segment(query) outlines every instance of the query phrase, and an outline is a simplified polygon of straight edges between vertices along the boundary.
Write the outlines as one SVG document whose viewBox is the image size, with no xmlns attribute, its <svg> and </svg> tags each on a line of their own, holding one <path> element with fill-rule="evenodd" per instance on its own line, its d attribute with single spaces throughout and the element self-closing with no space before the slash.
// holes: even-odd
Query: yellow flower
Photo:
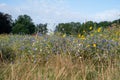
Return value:
<svg viewBox="0 0 120 80">
<path fill-rule="evenodd" d="M 87 47 L 91 46 L 89 45 L 88 43 Z"/>
<path fill-rule="evenodd" d="M 79 33 L 78 37 L 80 38 L 81 36 Z"/>
<path fill-rule="evenodd" d="M 83 32 L 85 33 L 87 31 L 84 30 Z"/>
<path fill-rule="evenodd" d="M 98 28 L 97 32 L 101 32 L 101 28 Z"/>
<path fill-rule="evenodd" d="M 119 35 L 119 32 L 116 32 L 116 35 Z"/>
<path fill-rule="evenodd" d="M 82 34 L 81 39 L 83 39 L 84 41 L 85 38 L 84 34 L 83 36 Z"/>
<path fill-rule="evenodd" d="M 96 44 L 94 42 L 93 47 L 96 47 Z"/>
<path fill-rule="evenodd" d="M 90 34 L 90 36 L 93 36 L 93 34 Z"/>
<path fill-rule="evenodd" d="M 92 26 L 88 29 L 92 30 Z"/>
<path fill-rule="evenodd" d="M 66 37 L 66 33 L 65 35 L 64 33 L 63 38 Z"/>
</svg>

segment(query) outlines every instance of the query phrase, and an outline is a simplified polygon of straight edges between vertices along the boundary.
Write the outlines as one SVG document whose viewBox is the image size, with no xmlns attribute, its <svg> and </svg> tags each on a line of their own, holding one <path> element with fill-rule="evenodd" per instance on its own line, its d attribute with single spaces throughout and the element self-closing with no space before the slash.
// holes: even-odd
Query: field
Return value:
<svg viewBox="0 0 120 80">
<path fill-rule="evenodd" d="M 39 36 L 40 35 L 35 36 L 27 35 L 15 35 L 9 34 L 11 35 L 5 35 L 7 34 L 0 35 L 0 80 L 120 80 L 120 26 L 110 27 L 105 29 L 101 28 L 99 28 L 96 30 L 91 31 L 89 34 L 81 35 L 82 34 L 67 36 L 64 34 L 57 34 L 59 33 L 54 34 Z"/>
</svg>

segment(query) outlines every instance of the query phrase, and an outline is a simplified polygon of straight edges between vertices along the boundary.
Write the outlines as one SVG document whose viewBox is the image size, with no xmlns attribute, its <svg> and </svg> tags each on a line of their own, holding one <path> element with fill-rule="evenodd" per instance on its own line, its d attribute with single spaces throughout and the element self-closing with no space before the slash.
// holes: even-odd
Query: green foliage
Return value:
<svg viewBox="0 0 120 80">
<path fill-rule="evenodd" d="M 87 35 L 84 38 L 84 39 L 80 37 L 66 36 L 63 37 L 59 35 L 46 35 L 35 37 L 36 36 L 24 35 L 0 35 L 0 60 L 1 58 L 1 52 L 3 56 L 2 56 L 5 62 L 1 62 L 0 67 L 0 79 L 2 80 L 6 79 L 7 80 L 37 80 L 35 79 L 42 80 L 40 79 L 45 80 L 47 79 L 52 80 L 95 80 L 99 79 L 102 80 L 109 80 L 109 79 L 113 80 L 117 80 L 120 78 L 119 73 L 120 75 L 120 63 L 119 65 L 120 59 L 120 27 L 113 27 L 110 29 L 104 29 L 103 32 L 101 27 L 97 29 L 92 31 Z M 11 58 L 13 59 L 11 61 L 10 57 Z"/>
<path fill-rule="evenodd" d="M 66 36 L 63 37 L 59 35 L 60 36 L 54 35 L 49 35 L 51 36 L 46 35 L 37 37 L 33 36 L 16 36 L 12 35 L 8 37 L 6 37 L 6 40 L 2 39 L 0 43 L 2 44 L 0 45 L 8 45 L 3 52 L 7 53 L 6 50 L 12 50 L 18 54 L 16 55 L 22 55 L 26 56 L 30 54 L 30 55 L 33 59 L 35 55 L 41 53 L 39 54 L 45 56 L 43 57 L 48 57 L 49 54 L 59 54 L 64 53 L 69 54 L 75 57 L 80 57 L 80 56 L 84 58 L 88 58 L 88 57 L 94 60 L 98 60 L 99 59 L 104 60 L 106 57 L 106 55 L 108 59 L 112 56 L 110 55 L 114 55 L 114 56 L 119 53 L 120 49 L 120 44 L 119 40 L 120 30 L 119 28 L 117 28 L 110 30 L 106 29 L 102 31 L 102 28 L 98 28 L 98 29 L 93 31 L 89 33 L 89 35 L 84 36 L 82 35 L 78 37 Z M 4 41 L 6 42 L 1 42 Z M 11 46 L 12 44 L 12 48 Z"/>
<path fill-rule="evenodd" d="M 4 39 L 0 39 L 0 55 L 2 56 L 2 60 L 6 62 L 6 61 L 9 62 L 14 61 L 16 54 L 14 52 L 13 47 L 10 47 L 13 45 L 10 44 L 10 40 L 9 39 L 5 39 L 4 41 Z"/>
<path fill-rule="evenodd" d="M 70 23 L 61 23 L 56 26 L 55 32 L 61 32 L 61 33 L 69 35 L 76 34 L 78 33 L 80 29 L 78 29 L 82 26 L 81 25 L 78 21 L 77 23 L 72 22 Z"/>
<path fill-rule="evenodd" d="M 80 33 L 81 34 L 89 33 L 89 32 L 94 29 L 93 28 L 95 28 L 96 24 L 96 22 L 89 21 L 87 22 L 82 24 L 78 22 L 74 23 L 76 22 L 66 23 L 61 23 L 56 26 L 55 32 L 58 32 L 56 31 L 63 33 L 63 34 L 72 35 L 76 35 Z M 92 28 L 93 29 L 89 29 L 91 26 Z M 84 31 L 86 32 L 83 32 Z"/>
<path fill-rule="evenodd" d="M 111 22 L 105 21 L 101 21 L 103 22 L 98 23 L 98 26 L 105 28 L 109 26 L 111 26 Z"/>
<path fill-rule="evenodd" d="M 36 27 L 36 31 L 37 33 L 46 34 L 48 32 L 47 25 L 48 24 L 38 24 Z"/>
<path fill-rule="evenodd" d="M 12 32 L 16 34 L 17 32 L 17 34 L 21 33 L 26 34 L 31 34 L 35 32 L 35 27 L 34 23 L 33 23 L 31 18 L 29 17 L 31 16 L 25 15 L 20 15 L 16 21 L 15 19 L 14 27 L 13 25 Z"/>
<path fill-rule="evenodd" d="M 81 24 L 80 22 L 76 22 L 75 24 L 75 22 L 65 23 L 60 23 L 56 26 L 55 31 L 56 32 L 58 32 L 69 35 L 75 35 L 80 34 L 84 35 L 89 34 L 92 30 L 96 29 L 96 30 L 101 27 L 104 29 L 105 28 L 111 27 L 113 23 L 118 24 L 119 24 L 120 21 L 118 20 L 120 19 L 116 20 L 112 22 L 107 21 L 103 21 L 98 23 L 97 22 L 89 21 L 86 22 Z"/>
<path fill-rule="evenodd" d="M 12 22 L 11 15 L 2 13 L 1 11 L 0 14 L 0 34 L 5 33 L 10 33 L 12 29 Z"/>
<path fill-rule="evenodd" d="M 2 47 L 0 46 L 1 47 L 1 51 L 2 57 L 4 61 L 10 62 L 14 61 L 16 55 L 15 54 L 12 49 L 13 48 L 7 47 Z"/>
<path fill-rule="evenodd" d="M 115 20 L 111 23 L 115 23 L 120 24 L 120 19 L 116 20 Z"/>
<path fill-rule="evenodd" d="M 19 23 L 15 23 L 17 24 L 13 27 L 13 31 L 11 32 L 16 33 L 27 33 L 28 35 L 29 31 L 26 27 L 25 29 L 25 25 Z"/>
</svg>

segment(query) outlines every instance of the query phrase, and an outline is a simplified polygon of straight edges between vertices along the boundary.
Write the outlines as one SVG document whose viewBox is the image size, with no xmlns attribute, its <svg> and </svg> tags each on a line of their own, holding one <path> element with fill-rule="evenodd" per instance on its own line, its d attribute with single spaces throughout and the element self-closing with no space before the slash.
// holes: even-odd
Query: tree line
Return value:
<svg viewBox="0 0 120 80">
<path fill-rule="evenodd" d="M 13 21 L 12 18 L 12 16 L 6 13 L 4 13 L 0 12 L 0 34 L 4 34 L 5 33 L 10 34 L 8 33 L 19 34 L 32 34 L 37 33 L 44 34 L 48 33 L 47 23 L 45 24 L 40 23 L 40 24 L 35 25 L 32 21 L 31 17 L 25 14 L 26 15 L 19 15 L 18 18 Z M 96 29 L 100 27 L 104 28 L 111 27 L 112 24 L 120 24 L 120 19 L 118 19 L 111 22 L 109 21 L 104 21 L 97 23 L 98 22 L 88 21 L 84 23 L 76 22 L 63 23 L 59 23 L 58 26 L 57 24 L 54 31 L 55 33 L 58 32 L 69 35 L 75 35 L 81 33 L 79 34 L 84 34 L 84 32 L 88 33 L 94 29 Z"/>
<path fill-rule="evenodd" d="M 98 23 L 96 22 L 90 21 L 84 22 L 86 23 L 74 22 L 64 23 L 60 23 L 56 26 L 55 31 L 55 32 L 59 32 L 64 34 L 71 35 L 84 34 L 86 34 L 84 33 L 89 34 L 90 31 L 100 28 L 100 27 L 104 29 L 107 28 L 113 27 L 113 25 L 115 25 L 120 24 L 120 19 L 116 20 L 115 20 L 111 22 L 109 21 L 102 21 Z"/>
<path fill-rule="evenodd" d="M 26 15 L 19 15 L 18 18 L 13 21 L 12 18 L 12 16 L 11 15 L 0 12 L 0 34 L 5 34 L 3 33 L 7 34 L 5 33 L 10 34 L 8 33 L 18 34 L 32 34 L 37 33 L 46 34 L 48 31 L 47 27 L 47 23 L 45 24 L 41 24 L 41 23 L 36 25 L 33 23 L 31 17 L 25 14 Z"/>
</svg>

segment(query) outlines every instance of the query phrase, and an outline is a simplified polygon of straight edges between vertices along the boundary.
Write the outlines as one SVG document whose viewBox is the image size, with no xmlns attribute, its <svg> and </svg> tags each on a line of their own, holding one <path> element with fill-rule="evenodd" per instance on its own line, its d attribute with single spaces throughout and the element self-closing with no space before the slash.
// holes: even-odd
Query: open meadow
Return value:
<svg viewBox="0 0 120 80">
<path fill-rule="evenodd" d="M 34 36 L 30 35 L 18 35 L 8 34 L 10 35 L 2 34 L 0 36 L 0 80 L 120 80 L 120 26 L 114 26 L 116 27 L 111 27 L 104 29 L 100 27 L 100 28 L 92 30 L 89 34 L 87 34 L 83 35 L 79 34 L 76 36 L 72 35 L 70 36 L 66 36 L 66 34 L 58 34 L 60 33 L 39 36 L 39 35 Z"/>
</svg>

